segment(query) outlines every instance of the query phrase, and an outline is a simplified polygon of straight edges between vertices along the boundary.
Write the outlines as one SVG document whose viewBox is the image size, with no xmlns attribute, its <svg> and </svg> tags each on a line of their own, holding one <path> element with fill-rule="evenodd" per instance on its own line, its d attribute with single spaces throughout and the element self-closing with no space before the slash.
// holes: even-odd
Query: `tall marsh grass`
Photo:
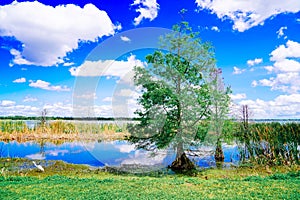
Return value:
<svg viewBox="0 0 300 200">
<path fill-rule="evenodd" d="M 127 125 L 125 124 L 121 125 L 110 123 L 76 123 L 76 128 L 78 133 L 86 133 L 93 134 L 110 133 L 127 133 Z"/>
<path fill-rule="evenodd" d="M 55 121 L 51 122 L 48 126 L 49 126 L 49 131 L 50 129 L 51 133 L 56 134 L 62 134 L 60 133 L 68 134 L 72 134 L 77 133 L 77 129 L 75 124 L 74 123 L 59 121 Z"/>
<path fill-rule="evenodd" d="M 49 121 L 46 123 L 41 123 L 37 122 L 33 128 L 29 128 L 26 123 L 27 122 L 22 121 L 8 120 L 0 120 L 0 133 L 11 134 L 15 133 L 22 134 L 46 134 L 44 133 L 51 134 L 87 134 L 105 134 L 110 133 L 108 134 L 119 133 L 127 133 L 127 124 L 120 125 L 112 123 L 100 123 L 94 122 L 96 123 L 84 122 L 74 122 L 59 120 L 53 121 Z"/>
<path fill-rule="evenodd" d="M 8 134 L 17 133 L 27 133 L 29 132 L 29 128 L 28 127 L 24 121 L 20 121 L 6 120 L 1 120 L 0 123 L 0 132 L 3 133 L 10 133 Z"/>
<path fill-rule="evenodd" d="M 271 123 L 256 123 L 250 124 L 246 129 L 244 126 L 240 125 L 239 131 L 235 132 L 235 137 L 240 145 L 241 151 L 241 160 L 249 159 L 256 162 L 260 164 L 278 165 L 287 164 L 300 164 L 299 160 L 300 156 L 300 123 L 287 123 L 283 124 L 276 122 Z"/>
</svg>

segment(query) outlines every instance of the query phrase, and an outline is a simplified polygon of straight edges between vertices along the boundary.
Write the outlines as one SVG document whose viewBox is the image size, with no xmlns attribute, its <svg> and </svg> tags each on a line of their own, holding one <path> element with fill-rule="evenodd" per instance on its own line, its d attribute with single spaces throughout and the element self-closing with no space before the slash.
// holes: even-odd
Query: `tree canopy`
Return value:
<svg viewBox="0 0 300 200">
<path fill-rule="evenodd" d="M 200 121 L 210 117 L 211 96 L 210 85 L 211 80 L 210 76 L 216 69 L 215 65 L 214 48 L 210 43 L 202 42 L 198 34 L 191 29 L 186 21 L 173 26 L 173 32 L 165 35 L 160 38 L 161 50 L 157 50 L 152 54 L 146 57 L 148 67 L 135 66 L 134 70 L 135 74 L 134 79 L 135 85 L 140 88 L 142 94 L 137 102 L 143 107 L 135 112 L 139 117 L 140 123 L 130 126 L 129 130 L 131 134 L 130 141 L 136 144 L 138 148 L 142 148 L 152 150 L 162 148 L 173 147 L 177 150 L 176 160 L 185 155 L 184 151 L 188 149 L 192 142 L 203 139 L 203 129 L 199 125 Z"/>
</svg>

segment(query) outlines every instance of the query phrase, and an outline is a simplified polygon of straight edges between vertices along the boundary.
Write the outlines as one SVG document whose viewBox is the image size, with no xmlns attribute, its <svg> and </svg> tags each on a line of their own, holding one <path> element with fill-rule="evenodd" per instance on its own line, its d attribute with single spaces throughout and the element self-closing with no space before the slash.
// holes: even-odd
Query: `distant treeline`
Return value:
<svg viewBox="0 0 300 200">
<path fill-rule="evenodd" d="M 249 122 L 300 122 L 300 119 L 248 119 Z M 233 121 L 242 121 L 239 119 L 230 119 Z"/>
<path fill-rule="evenodd" d="M 136 121 L 140 120 L 137 118 L 119 117 L 121 118 L 109 117 L 67 117 L 51 116 L 47 116 L 46 119 L 49 120 L 71 120 L 94 121 L 102 121 L 100 120 L 107 121 L 113 121 L 117 120 L 132 121 Z M 0 116 L 0 120 L 39 120 L 42 118 L 39 116 Z M 249 122 L 300 122 L 300 119 L 249 119 Z M 241 121 L 237 119 L 236 119 L 232 119 L 232 121 Z"/>
<path fill-rule="evenodd" d="M 131 121 L 135 121 L 139 119 L 135 118 L 129 118 L 123 117 L 119 118 L 107 117 L 62 117 L 52 116 L 48 116 L 47 115 L 46 120 L 71 120 L 88 121 L 114 121 L 118 120 Z M 0 120 L 40 120 L 41 118 L 42 117 L 36 116 L 0 116 Z"/>
</svg>

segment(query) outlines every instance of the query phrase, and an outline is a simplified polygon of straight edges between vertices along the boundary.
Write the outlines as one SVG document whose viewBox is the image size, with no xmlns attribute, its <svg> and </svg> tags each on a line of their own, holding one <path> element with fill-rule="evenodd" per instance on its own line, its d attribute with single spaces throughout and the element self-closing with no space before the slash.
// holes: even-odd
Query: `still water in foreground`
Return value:
<svg viewBox="0 0 300 200">
<path fill-rule="evenodd" d="M 134 165 L 160 166 L 165 167 L 171 164 L 175 157 L 174 151 L 170 150 L 162 150 L 153 155 L 153 152 L 149 152 L 144 150 L 138 150 L 133 147 L 135 146 L 125 141 L 78 142 L 67 142 L 58 145 L 50 143 L 44 143 L 44 144 L 33 142 L 29 142 L 19 143 L 14 141 L 8 143 L 0 142 L 0 157 L 13 157 L 26 158 L 34 160 L 62 160 L 69 163 L 78 164 L 84 164 L 96 167 L 101 167 L 106 165 L 111 166 Z M 214 147 L 204 146 L 197 149 L 197 156 L 193 155 L 188 156 L 199 166 L 202 167 L 211 167 L 216 166 L 213 155 Z M 224 145 L 223 148 L 225 156 L 225 163 L 232 163 L 236 164 L 239 160 L 239 155 L 237 146 L 230 146 Z"/>
</svg>

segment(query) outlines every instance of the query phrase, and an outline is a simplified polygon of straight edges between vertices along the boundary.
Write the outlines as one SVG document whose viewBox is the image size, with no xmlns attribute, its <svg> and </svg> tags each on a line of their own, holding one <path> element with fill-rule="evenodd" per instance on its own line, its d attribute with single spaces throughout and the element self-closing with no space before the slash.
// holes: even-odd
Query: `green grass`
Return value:
<svg viewBox="0 0 300 200">
<path fill-rule="evenodd" d="M 176 176 L 152 177 L 144 176 L 146 177 L 127 176 L 107 175 L 90 178 L 71 178 L 66 176 L 56 175 L 44 178 L 32 177 L 0 177 L 0 199 L 16 199 L 20 198 L 25 199 L 300 199 L 300 182 L 299 173 L 293 175 L 289 174 L 267 177 L 251 177 L 243 179 L 215 179 L 207 180 L 196 177 Z"/>
<path fill-rule="evenodd" d="M 57 160 L 53 165 L 46 167 L 45 172 L 40 172 L 36 169 L 31 169 L 23 172 L 13 171 L 6 171 L 0 175 L 0 199 L 106 199 L 300 199 L 300 175 L 299 166 L 288 167 L 287 166 L 270 168 L 267 172 L 263 166 L 246 167 L 231 169 L 209 169 L 201 171 L 195 176 L 158 174 L 140 175 L 125 174 L 121 175 L 104 172 L 97 170 L 91 170 L 87 166 L 67 164 Z M 6 164 L 7 168 L 25 160 L 11 160 Z M 1 159 L 0 162 L 6 161 Z"/>
</svg>

